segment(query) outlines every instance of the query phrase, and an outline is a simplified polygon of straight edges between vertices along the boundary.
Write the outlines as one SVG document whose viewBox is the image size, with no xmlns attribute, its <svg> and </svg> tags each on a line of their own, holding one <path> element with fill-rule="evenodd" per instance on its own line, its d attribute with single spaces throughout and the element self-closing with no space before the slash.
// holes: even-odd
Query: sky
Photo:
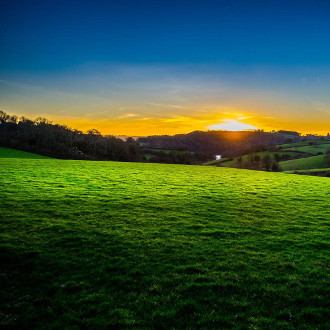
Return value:
<svg viewBox="0 0 330 330">
<path fill-rule="evenodd" d="M 327 134 L 330 130 L 330 2 L 326 0 L 301 1 L 233 0 L 229 1 L 193 0 L 152 1 L 146 0 L 94 1 L 54 0 L 5 0 L 0 2 L 0 109 L 8 113 L 30 118 L 45 117 L 52 121 L 85 131 L 94 127 L 104 134 L 141 136 L 145 135 L 187 133 L 196 130 L 220 129 L 237 130 L 249 129 L 280 130 L 294 130 L 304 133 Z"/>
</svg>

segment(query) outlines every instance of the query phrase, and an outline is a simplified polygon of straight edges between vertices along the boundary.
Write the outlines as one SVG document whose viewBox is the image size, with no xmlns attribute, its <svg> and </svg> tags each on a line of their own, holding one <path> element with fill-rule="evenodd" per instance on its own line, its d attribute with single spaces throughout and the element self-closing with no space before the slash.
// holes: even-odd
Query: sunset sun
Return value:
<svg viewBox="0 0 330 330">
<path fill-rule="evenodd" d="M 228 120 L 224 120 L 220 123 L 211 125 L 207 127 L 208 129 L 213 130 L 219 130 L 234 131 L 253 130 L 258 129 L 258 127 L 236 120 L 232 119 L 226 119 Z"/>
</svg>

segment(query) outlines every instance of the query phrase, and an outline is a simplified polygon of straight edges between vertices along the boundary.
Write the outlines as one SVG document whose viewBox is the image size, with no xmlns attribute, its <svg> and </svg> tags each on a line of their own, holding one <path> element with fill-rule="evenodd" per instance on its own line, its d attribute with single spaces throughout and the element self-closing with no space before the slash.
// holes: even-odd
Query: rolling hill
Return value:
<svg viewBox="0 0 330 330">
<path fill-rule="evenodd" d="M 307 158 L 294 159 L 280 162 L 280 164 L 281 168 L 285 171 L 292 170 L 298 170 L 315 169 L 319 169 L 326 168 L 329 166 L 326 161 L 324 155 L 317 155 L 319 156 L 305 157 Z"/>
<path fill-rule="evenodd" d="M 8 148 L 0 147 L 0 158 L 12 158 L 31 159 L 51 159 L 48 157 L 32 153 L 14 149 L 10 148 Z"/>
</svg>

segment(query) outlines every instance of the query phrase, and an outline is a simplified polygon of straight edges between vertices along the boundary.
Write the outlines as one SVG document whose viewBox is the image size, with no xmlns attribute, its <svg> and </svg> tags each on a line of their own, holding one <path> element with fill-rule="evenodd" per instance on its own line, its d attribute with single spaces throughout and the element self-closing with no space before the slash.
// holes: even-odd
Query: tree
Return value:
<svg viewBox="0 0 330 330">
<path fill-rule="evenodd" d="M 254 161 L 259 162 L 260 160 L 260 156 L 256 155 L 255 154 Z"/>
<path fill-rule="evenodd" d="M 279 170 L 279 168 L 278 163 L 274 162 L 273 161 L 272 168 L 273 173 L 274 172 L 278 172 Z"/>
<path fill-rule="evenodd" d="M 330 153 L 327 153 L 324 157 L 324 159 L 327 167 L 328 165 L 330 168 Z"/>
<path fill-rule="evenodd" d="M 22 117 L 18 121 L 16 116 L 7 114 L 0 110 L 0 146 L 8 146 L 23 150 L 57 158 L 80 159 L 112 160 L 123 161 L 137 161 L 141 158 L 139 145 L 135 143 L 126 142 L 114 137 L 109 138 L 103 137 L 99 131 L 95 129 L 91 129 L 85 135 L 82 131 L 73 130 L 64 125 L 54 124 L 49 120 L 40 117 L 34 120 Z"/>
<path fill-rule="evenodd" d="M 262 163 L 267 171 L 269 171 L 272 163 L 271 156 L 270 158 L 269 154 L 266 154 L 262 159 Z"/>
<path fill-rule="evenodd" d="M 277 153 L 276 154 L 275 152 L 274 157 L 277 162 L 280 160 L 280 155 Z"/>
<path fill-rule="evenodd" d="M 240 168 L 242 167 L 242 157 L 241 156 L 237 158 L 237 163 Z"/>
<path fill-rule="evenodd" d="M 0 124 L 6 123 L 10 117 L 9 115 L 4 112 L 5 111 L 0 110 Z"/>
</svg>

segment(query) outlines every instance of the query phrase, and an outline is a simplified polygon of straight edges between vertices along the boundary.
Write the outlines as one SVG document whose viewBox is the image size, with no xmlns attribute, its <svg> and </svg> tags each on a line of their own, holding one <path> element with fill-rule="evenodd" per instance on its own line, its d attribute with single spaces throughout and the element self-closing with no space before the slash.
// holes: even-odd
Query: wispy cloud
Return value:
<svg viewBox="0 0 330 330">
<path fill-rule="evenodd" d="M 132 113 L 129 113 L 115 117 L 115 119 L 126 119 L 138 116 L 137 114 Z"/>
<path fill-rule="evenodd" d="M 166 107 L 171 108 L 180 109 L 184 109 L 188 108 L 184 106 L 169 104 L 155 103 L 154 103 L 150 102 L 149 105 L 154 106 Z"/>
<path fill-rule="evenodd" d="M 145 106 L 143 105 L 139 105 L 141 106 L 133 106 L 121 107 L 117 109 L 119 110 L 125 110 L 132 109 L 145 108 Z"/>
</svg>

